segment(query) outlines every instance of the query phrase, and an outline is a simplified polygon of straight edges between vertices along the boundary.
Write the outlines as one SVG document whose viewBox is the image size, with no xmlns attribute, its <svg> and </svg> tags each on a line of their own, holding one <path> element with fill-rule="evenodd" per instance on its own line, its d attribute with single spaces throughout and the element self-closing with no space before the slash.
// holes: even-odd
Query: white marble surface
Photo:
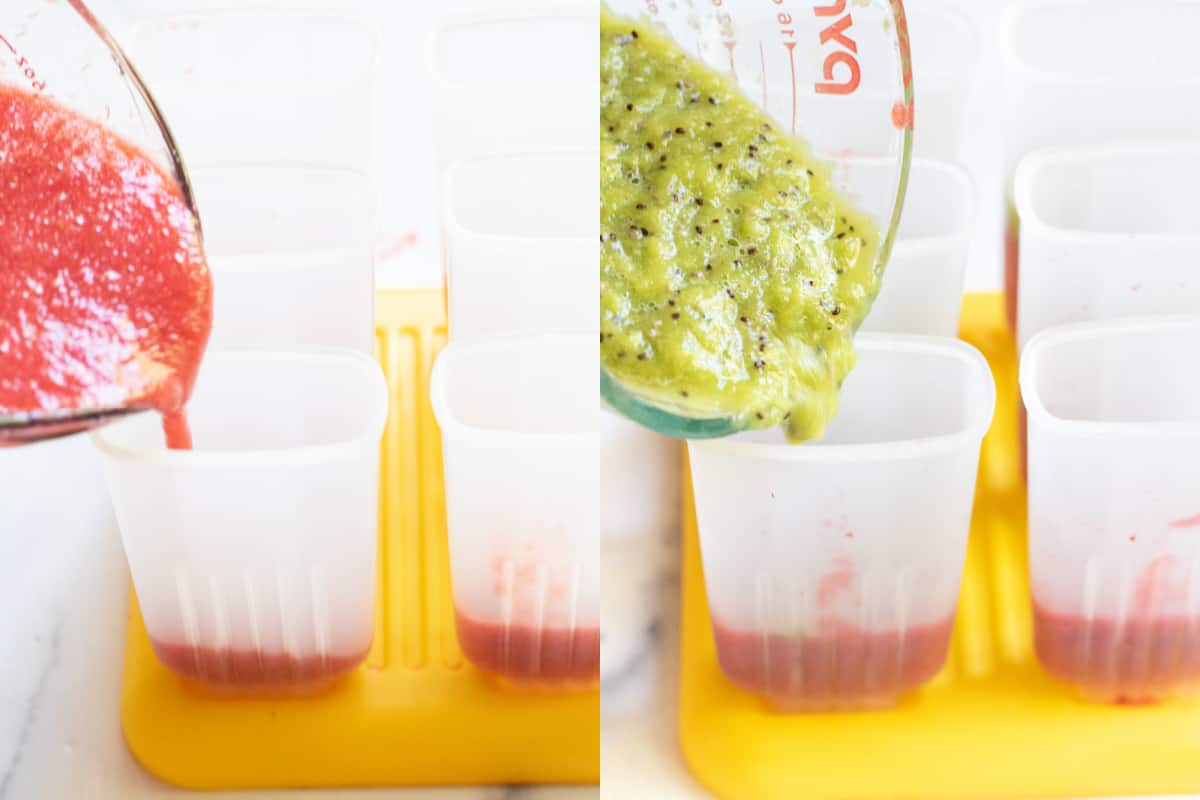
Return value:
<svg viewBox="0 0 1200 800">
<path fill-rule="evenodd" d="M 194 795 L 168 787 L 144 771 L 129 754 L 120 732 L 119 699 L 129 580 L 97 455 L 86 436 L 17 450 L 0 450 L 0 641 L 0 793 L 0 800 L 161 800 Z M 250 792 L 205 794 L 223 800 L 315 800 L 385 798 L 412 800 L 595 800 L 600 794 L 595 787 L 480 787 L 456 789 L 381 789 L 368 791 Z"/>
</svg>

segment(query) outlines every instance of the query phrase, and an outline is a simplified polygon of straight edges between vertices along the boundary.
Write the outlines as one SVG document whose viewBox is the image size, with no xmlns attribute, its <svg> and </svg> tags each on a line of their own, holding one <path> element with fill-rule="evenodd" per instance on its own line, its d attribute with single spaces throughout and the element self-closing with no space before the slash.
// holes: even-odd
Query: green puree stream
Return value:
<svg viewBox="0 0 1200 800">
<path fill-rule="evenodd" d="M 819 437 L 836 411 L 839 387 L 855 363 L 852 338 L 878 292 L 881 276 L 876 260 L 879 232 L 869 217 L 857 212 L 831 187 L 831 166 L 816 160 L 802 142 L 776 128 L 772 120 L 724 77 L 689 56 L 647 23 L 617 17 L 604 9 L 601 16 L 601 357 L 605 369 L 625 386 L 671 410 L 692 417 L 734 417 L 747 429 L 783 425 L 794 442 Z"/>
</svg>

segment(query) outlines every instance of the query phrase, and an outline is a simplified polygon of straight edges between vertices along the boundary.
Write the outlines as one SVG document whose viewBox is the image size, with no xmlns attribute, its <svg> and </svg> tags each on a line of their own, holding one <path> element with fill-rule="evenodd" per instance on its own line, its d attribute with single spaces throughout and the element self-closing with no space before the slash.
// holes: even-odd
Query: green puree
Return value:
<svg viewBox="0 0 1200 800">
<path fill-rule="evenodd" d="M 605 10 L 601 16 L 601 352 L 603 366 L 623 385 L 680 414 L 695 417 L 733 416 L 747 429 L 784 424 L 791 439 L 801 441 L 820 436 L 836 411 L 838 390 L 855 363 L 852 338 L 878 292 L 881 275 L 876 263 L 878 231 L 868 217 L 851 209 L 831 185 L 831 167 L 814 159 L 805 144 L 775 128 L 769 117 L 722 76 L 685 54 L 648 24 L 617 17 Z"/>
</svg>

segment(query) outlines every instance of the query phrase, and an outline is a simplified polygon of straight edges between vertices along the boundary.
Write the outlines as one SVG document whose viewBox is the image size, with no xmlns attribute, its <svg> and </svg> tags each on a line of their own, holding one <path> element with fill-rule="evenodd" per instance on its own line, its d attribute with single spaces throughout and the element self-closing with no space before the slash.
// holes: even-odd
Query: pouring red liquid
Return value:
<svg viewBox="0 0 1200 800">
<path fill-rule="evenodd" d="M 210 333 L 212 321 L 212 279 L 203 255 L 199 225 L 174 179 L 143 152 L 100 125 L 44 97 L 0 85 L 0 325 L 0 415 L 62 412 L 123 406 L 156 410 L 163 414 L 168 447 L 190 449 L 191 443 L 184 412 Z"/>
</svg>

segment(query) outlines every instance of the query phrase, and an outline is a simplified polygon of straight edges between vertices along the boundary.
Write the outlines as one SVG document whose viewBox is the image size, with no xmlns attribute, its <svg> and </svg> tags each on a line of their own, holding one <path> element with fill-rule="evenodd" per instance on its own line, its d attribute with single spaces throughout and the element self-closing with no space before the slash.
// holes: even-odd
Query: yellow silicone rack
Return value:
<svg viewBox="0 0 1200 800">
<path fill-rule="evenodd" d="M 1026 497 L 1019 462 L 1017 362 L 1014 341 L 1005 320 L 1002 295 L 968 295 L 964 304 L 961 336 L 988 356 L 996 382 L 998 403 L 993 425 L 983 445 L 974 516 L 949 663 L 931 683 L 889 711 L 790 715 L 771 711 L 763 701 L 734 687 L 720 672 L 711 628 L 691 499 L 686 497 L 682 602 L 683 618 L 679 726 L 682 751 L 692 772 L 719 797 L 731 800 L 793 800 L 797 798 L 962 800 L 1200 793 L 1200 704 L 1175 702 L 1154 706 L 1124 707 L 1089 704 L 1043 672 L 1035 659 L 1026 556 Z"/>
<path fill-rule="evenodd" d="M 465 662 L 456 638 L 448 564 L 440 437 L 427 397 L 432 360 L 446 341 L 444 295 L 439 289 L 381 291 L 377 298 L 377 353 L 388 381 L 391 407 L 383 444 L 377 601 L 374 642 L 363 666 L 322 694 L 295 698 L 235 698 L 217 695 L 168 671 L 154 656 L 135 598 L 131 599 L 123 680 L 122 719 L 124 735 L 133 754 L 151 773 L 174 785 L 196 789 L 243 789 L 521 783 L 597 783 L 599 779 L 599 690 L 575 694 L 525 693 L 508 689 Z"/>
</svg>

